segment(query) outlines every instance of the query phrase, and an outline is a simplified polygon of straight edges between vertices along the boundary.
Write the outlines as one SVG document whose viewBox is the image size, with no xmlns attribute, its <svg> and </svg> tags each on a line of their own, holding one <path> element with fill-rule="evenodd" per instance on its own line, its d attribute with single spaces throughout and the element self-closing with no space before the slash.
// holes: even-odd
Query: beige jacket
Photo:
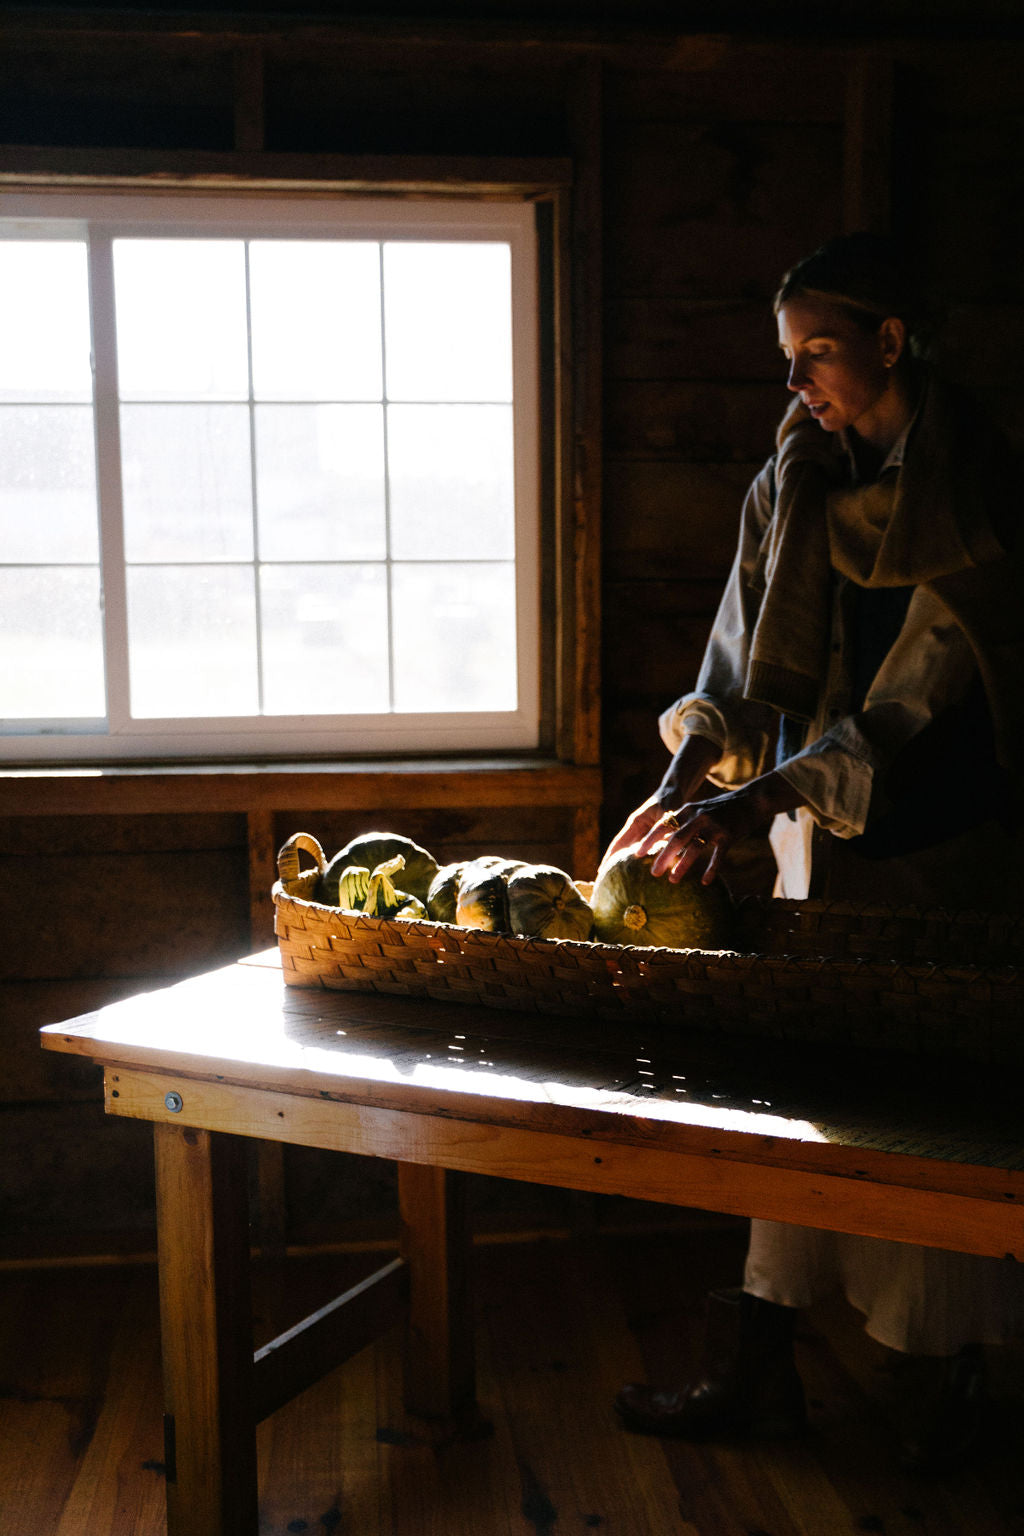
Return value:
<svg viewBox="0 0 1024 1536">
<path fill-rule="evenodd" d="M 947 608 L 922 587 L 913 592 L 902 629 L 880 668 L 859 710 L 852 699 L 843 630 L 843 578 L 837 578 L 833 595 L 828 672 L 816 719 L 807 727 L 805 748 L 778 768 L 807 802 L 794 819 L 778 817 L 771 833 L 779 871 L 776 893 L 803 900 L 811 889 L 812 839 L 815 825 L 843 839 L 864 831 L 875 777 L 915 735 L 948 706 L 962 702 L 977 672 L 972 648 Z M 674 753 L 687 733 L 704 735 L 722 748 L 722 757 L 710 777 L 722 789 L 741 785 L 774 767 L 777 716 L 772 708 L 743 699 L 751 632 L 758 602 L 750 582 L 772 513 L 772 464 L 770 460 L 752 483 L 744 503 L 737 554 L 714 623 L 695 690 L 677 701 L 660 717 L 660 731 L 666 746 Z M 902 462 L 906 432 L 891 451 L 880 473 L 895 473 Z"/>
</svg>

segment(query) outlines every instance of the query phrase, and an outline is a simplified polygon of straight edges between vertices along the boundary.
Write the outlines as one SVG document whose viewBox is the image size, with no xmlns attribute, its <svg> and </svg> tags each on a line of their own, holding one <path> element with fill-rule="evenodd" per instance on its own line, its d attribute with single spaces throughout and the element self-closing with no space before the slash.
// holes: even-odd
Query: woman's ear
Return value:
<svg viewBox="0 0 1024 1536">
<path fill-rule="evenodd" d="M 878 334 L 882 363 L 887 370 L 893 368 L 903 355 L 906 345 L 906 327 L 904 321 L 896 316 L 889 316 L 881 322 Z"/>
</svg>

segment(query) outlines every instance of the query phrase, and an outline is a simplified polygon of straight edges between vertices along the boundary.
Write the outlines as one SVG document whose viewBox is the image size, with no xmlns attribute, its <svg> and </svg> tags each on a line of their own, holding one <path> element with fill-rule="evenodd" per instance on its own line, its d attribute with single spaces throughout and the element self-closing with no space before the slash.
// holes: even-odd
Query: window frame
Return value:
<svg viewBox="0 0 1024 1536">
<path fill-rule="evenodd" d="M 9 762 L 117 762 L 348 757 L 399 753 L 419 757 L 445 752 L 542 751 L 557 737 L 559 643 L 546 609 L 557 585 L 558 537 L 550 511 L 563 500 L 558 481 L 565 456 L 540 440 L 549 402 L 558 416 L 561 389 L 552 369 L 542 378 L 546 330 L 565 335 L 553 314 L 514 333 L 515 394 L 521 395 L 515 442 L 520 709 L 503 717 L 392 715 L 386 730 L 368 731 L 365 716 L 344 717 L 324 729 L 301 716 L 240 717 L 223 722 L 131 720 L 112 711 L 106 720 L 73 734 L 58 728 L 4 735 L 2 756 Z M 494 238 L 511 233 L 514 284 L 531 316 L 537 316 L 542 278 L 536 250 L 545 243 L 532 228 L 535 196 L 454 195 L 450 188 L 385 199 L 378 189 L 340 193 L 323 185 L 300 190 L 277 188 L 273 195 L 252 187 L 158 191 L 148 188 L 90 187 L 87 220 L 105 241 L 108 259 L 112 235 L 181 231 L 258 238 L 266 233 L 331 238 L 323 220 L 344 209 L 342 234 L 360 238 L 421 238 L 424 214 L 436 238 Z M 113 569 L 116 583 L 107 587 L 107 674 L 121 700 L 127 697 L 124 578 L 120 514 L 120 461 L 116 453 L 118 401 L 105 386 L 102 337 L 95 337 L 97 441 L 106 449 L 96 457 L 107 582 Z M 0 192 L 1 218 L 76 221 L 84 209 L 82 190 L 66 187 Z M 93 308 L 110 322 L 113 300 L 108 261 L 93 267 Z"/>
</svg>

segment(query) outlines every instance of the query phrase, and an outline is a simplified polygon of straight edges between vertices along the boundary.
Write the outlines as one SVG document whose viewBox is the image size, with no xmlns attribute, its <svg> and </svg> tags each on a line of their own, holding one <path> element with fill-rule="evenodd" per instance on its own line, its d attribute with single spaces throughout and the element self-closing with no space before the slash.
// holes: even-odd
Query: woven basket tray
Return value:
<svg viewBox="0 0 1024 1536">
<path fill-rule="evenodd" d="M 977 914 L 830 903 L 746 900 L 739 907 L 741 951 L 682 950 L 512 937 L 430 921 L 380 919 L 318 903 L 311 898 L 325 861 L 318 841 L 301 832 L 287 842 L 278 857 L 279 880 L 274 884 L 275 923 L 286 984 L 467 1002 L 534 1013 L 640 1020 L 717 1032 L 913 1052 L 950 1053 L 994 1065 L 1024 1063 L 1024 993 L 1017 961 L 1024 943 L 1024 914 Z M 316 859 L 316 868 L 300 871 L 300 849 Z"/>
</svg>

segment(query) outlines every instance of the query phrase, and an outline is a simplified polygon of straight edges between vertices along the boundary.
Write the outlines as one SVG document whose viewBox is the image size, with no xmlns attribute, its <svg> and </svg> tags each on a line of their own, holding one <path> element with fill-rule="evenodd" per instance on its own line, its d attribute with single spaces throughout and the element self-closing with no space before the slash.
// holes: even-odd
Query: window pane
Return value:
<svg viewBox="0 0 1024 1536">
<path fill-rule="evenodd" d="M 91 346 L 85 242 L 75 241 L 9 241 L 0 241 L 0 400 L 31 401 L 90 401 L 92 397 Z"/>
<path fill-rule="evenodd" d="M 379 244 L 375 242 L 324 242 L 254 241 L 250 246 L 251 313 L 254 393 L 256 399 L 362 401 L 379 400 L 382 394 Z"/>
<path fill-rule="evenodd" d="M 389 697 L 386 576 L 384 566 L 288 566 L 260 567 L 265 709 L 269 714 L 320 713 L 372 713 L 388 711 Z"/>
<path fill-rule="evenodd" d="M 259 710 L 256 656 L 255 605 L 252 567 L 221 566 L 130 569 L 127 574 L 131 694 L 132 713 L 135 718 L 187 715 L 203 717 L 258 714 Z"/>
<path fill-rule="evenodd" d="M 0 406 L 0 558 L 5 562 L 49 563 L 94 562 L 98 561 L 98 532 L 92 406 Z"/>
<path fill-rule="evenodd" d="M 390 465 L 392 551 L 395 558 L 512 558 L 514 553 L 514 507 L 512 410 L 504 406 L 397 406 L 388 408 L 388 442 Z"/>
<path fill-rule="evenodd" d="M 393 572 L 393 626 L 395 641 L 395 708 L 401 711 L 434 711 L 515 710 L 517 701 L 514 569 L 510 564 L 422 565 L 397 566 Z"/>
<path fill-rule="evenodd" d="M 237 560 L 251 558 L 253 548 L 249 411 L 245 405 L 160 405 L 121 407 L 122 475 L 126 556 L 129 561 Z"/>
<path fill-rule="evenodd" d="M 255 416 L 260 554 L 267 559 L 381 559 L 386 555 L 383 409 L 379 406 L 297 406 L 257 406 Z"/>
<path fill-rule="evenodd" d="M 10 719 L 95 718 L 104 716 L 104 664 L 99 573 L 96 567 L 70 569 L 25 567 L 0 571 L 0 715 Z"/>
<path fill-rule="evenodd" d="M 410 401 L 510 401 L 512 397 L 511 304 L 510 252 L 507 245 L 494 243 L 388 242 L 384 246 L 386 375 L 388 399 Z"/>
<path fill-rule="evenodd" d="M 244 244 L 241 240 L 118 240 L 113 241 L 119 385 L 122 399 L 185 400 L 247 399 L 249 394 Z"/>
</svg>

